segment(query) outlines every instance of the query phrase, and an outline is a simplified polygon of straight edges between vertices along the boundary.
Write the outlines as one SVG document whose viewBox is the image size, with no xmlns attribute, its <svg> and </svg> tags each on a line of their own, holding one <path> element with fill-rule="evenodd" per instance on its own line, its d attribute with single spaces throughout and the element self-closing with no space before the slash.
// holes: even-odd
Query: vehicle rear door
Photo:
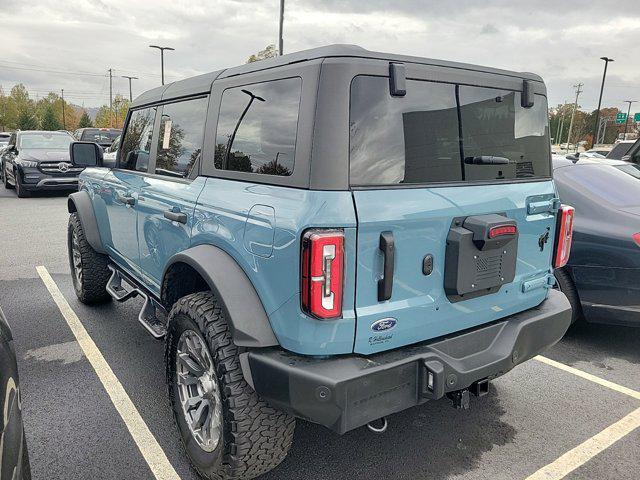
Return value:
<svg viewBox="0 0 640 480">
<path fill-rule="evenodd" d="M 198 177 L 204 135 L 208 96 L 202 96 L 165 104 L 160 107 L 159 133 L 154 148 L 157 153 L 151 163 L 149 175 L 141 189 L 138 205 L 138 229 L 140 264 L 144 279 L 150 288 L 159 291 L 165 265 L 171 256 L 178 252 L 189 249 L 195 205 L 205 183 L 204 177 Z"/>
<path fill-rule="evenodd" d="M 435 82 L 433 71 L 408 70 L 416 79 L 407 79 L 405 96 L 390 96 L 388 77 L 359 75 L 351 85 L 350 146 L 350 177 L 358 221 L 356 307 L 357 325 L 354 350 L 361 354 L 390 349 L 457 332 L 534 307 L 546 297 L 550 274 L 557 199 L 551 177 L 546 97 L 536 94 L 533 108 L 521 107 L 522 81 L 494 75 L 478 76 L 476 82 L 484 81 L 487 87 Z"/>
</svg>

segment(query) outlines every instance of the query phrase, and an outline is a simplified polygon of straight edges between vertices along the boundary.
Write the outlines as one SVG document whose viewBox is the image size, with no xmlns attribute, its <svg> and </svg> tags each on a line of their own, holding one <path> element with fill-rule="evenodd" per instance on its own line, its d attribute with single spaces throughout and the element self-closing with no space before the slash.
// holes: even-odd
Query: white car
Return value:
<svg viewBox="0 0 640 480">
<path fill-rule="evenodd" d="M 120 142 L 120 137 L 119 135 L 105 151 L 103 157 L 104 160 L 115 162 Z"/>
</svg>

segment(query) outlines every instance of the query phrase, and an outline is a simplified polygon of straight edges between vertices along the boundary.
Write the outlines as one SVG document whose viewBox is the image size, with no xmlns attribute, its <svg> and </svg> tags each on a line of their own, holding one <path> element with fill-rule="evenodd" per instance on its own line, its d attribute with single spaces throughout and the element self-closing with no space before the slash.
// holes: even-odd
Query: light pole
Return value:
<svg viewBox="0 0 640 480">
<path fill-rule="evenodd" d="M 630 111 L 632 103 L 636 103 L 639 101 L 635 100 L 625 100 L 624 103 L 628 103 L 628 109 L 627 116 L 625 122 L 625 128 L 623 138 L 623 140 L 626 140 L 626 136 L 628 127 Z"/>
<path fill-rule="evenodd" d="M 130 76 L 122 76 L 122 78 L 124 78 L 128 79 L 129 87 L 130 98 L 130 102 L 132 102 L 132 80 L 137 79 L 138 79 L 138 77 Z"/>
<path fill-rule="evenodd" d="M 174 51 L 175 49 L 171 47 L 153 45 L 149 45 L 150 48 L 155 48 L 159 50 L 161 55 L 161 73 L 162 85 L 164 85 L 164 52 L 165 50 Z"/>
<path fill-rule="evenodd" d="M 282 56 L 283 54 L 283 34 L 284 12 L 284 4 L 285 0 L 280 0 L 280 7 L 279 28 L 279 55 Z"/>
<path fill-rule="evenodd" d="M 599 121 L 601 105 L 605 81 L 607 70 L 608 63 L 615 61 L 611 58 L 605 57 L 600 57 L 605 63 L 599 99 L 595 122 L 594 126 L 593 145 L 597 144 L 597 138 L 599 126 Z"/>
</svg>

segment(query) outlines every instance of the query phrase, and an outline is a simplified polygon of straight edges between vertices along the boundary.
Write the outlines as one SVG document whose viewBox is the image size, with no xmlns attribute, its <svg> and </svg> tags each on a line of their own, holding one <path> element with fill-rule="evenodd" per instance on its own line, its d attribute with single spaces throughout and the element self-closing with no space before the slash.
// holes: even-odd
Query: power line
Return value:
<svg viewBox="0 0 640 480">
<path fill-rule="evenodd" d="M 582 91 L 583 83 L 579 83 L 573 87 L 576 88 L 576 95 L 574 105 L 572 112 L 570 123 L 568 134 L 566 151 L 569 152 L 569 147 L 571 136 L 574 119 L 575 113 L 577 109 L 578 105 L 578 97 Z"/>
</svg>

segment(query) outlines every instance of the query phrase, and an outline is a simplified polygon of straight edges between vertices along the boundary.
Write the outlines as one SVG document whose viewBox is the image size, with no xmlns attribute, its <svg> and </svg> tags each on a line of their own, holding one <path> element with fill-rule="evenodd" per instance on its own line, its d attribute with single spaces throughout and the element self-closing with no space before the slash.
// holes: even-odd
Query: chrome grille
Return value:
<svg viewBox="0 0 640 480">
<path fill-rule="evenodd" d="M 51 161 L 47 162 L 40 162 L 39 167 L 40 171 L 46 174 L 53 175 L 57 174 L 70 176 L 79 174 L 83 169 L 82 167 L 74 167 L 70 162 L 64 161 Z"/>
</svg>

